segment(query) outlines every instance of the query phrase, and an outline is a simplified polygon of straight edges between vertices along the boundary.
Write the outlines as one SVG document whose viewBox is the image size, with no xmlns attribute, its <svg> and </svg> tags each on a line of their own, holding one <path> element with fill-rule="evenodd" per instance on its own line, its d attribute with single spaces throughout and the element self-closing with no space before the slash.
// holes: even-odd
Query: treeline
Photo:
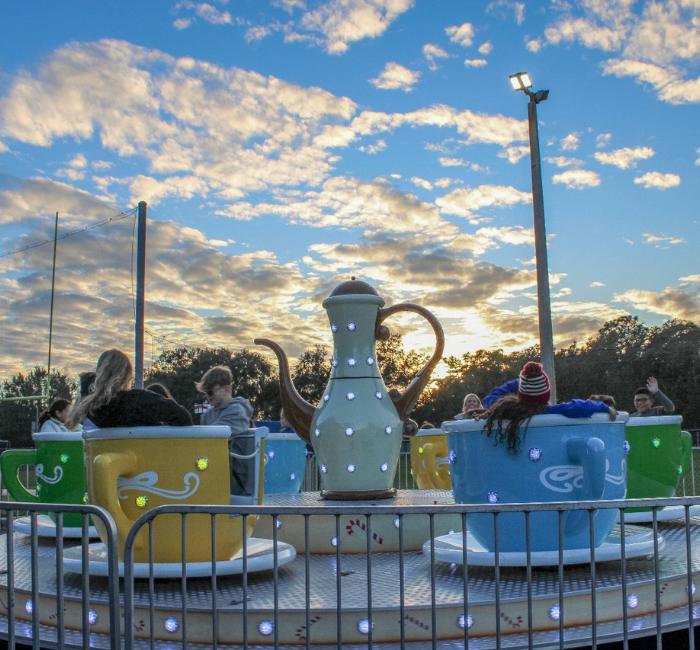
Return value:
<svg viewBox="0 0 700 650">
<path fill-rule="evenodd" d="M 620 409 L 631 410 L 633 392 L 650 374 L 658 378 L 661 389 L 675 402 L 677 412 L 683 415 L 685 428 L 700 428 L 700 328 L 692 322 L 671 320 L 660 326 L 647 326 L 629 315 L 606 323 L 597 333 L 582 344 L 575 343 L 557 351 L 555 359 L 558 397 L 561 401 L 601 392 L 614 396 Z M 234 352 L 226 348 L 183 348 L 164 351 L 147 372 L 146 383 L 159 381 L 169 388 L 177 401 L 191 410 L 203 399 L 193 385 L 210 366 L 222 364 L 230 366 L 234 379 L 235 392 L 250 399 L 258 419 L 276 419 L 280 408 L 277 367 L 259 353 L 246 350 Z M 470 391 L 483 396 L 495 386 L 515 377 L 526 360 L 539 358 L 539 348 L 535 347 L 509 353 L 498 350 L 482 350 L 444 359 L 448 374 L 435 380 L 423 395 L 412 417 L 420 423 L 428 421 L 437 425 L 460 411 L 463 396 Z M 427 360 L 428 356 L 405 350 L 400 335 L 392 335 L 389 340 L 377 343 L 377 359 L 387 388 L 403 390 Z M 320 399 L 330 374 L 331 356 L 329 347 L 317 346 L 301 355 L 293 371 L 293 379 L 299 393 L 312 404 Z M 31 426 L 38 409 L 34 403 L 1 402 L 0 407 L 0 439 L 8 440 L 11 446 L 31 446 Z M 19 374 L 0 383 L 3 397 L 40 395 L 46 380 L 46 370 L 38 367 L 25 374 Z M 77 394 L 77 379 L 52 370 L 50 382 L 53 396 L 68 396 Z"/>
</svg>

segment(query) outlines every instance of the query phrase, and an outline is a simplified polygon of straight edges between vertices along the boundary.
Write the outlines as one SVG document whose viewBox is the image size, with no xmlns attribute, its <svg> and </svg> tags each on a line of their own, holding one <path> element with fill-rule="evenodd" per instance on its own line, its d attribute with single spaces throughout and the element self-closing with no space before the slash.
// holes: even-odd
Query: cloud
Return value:
<svg viewBox="0 0 700 650">
<path fill-rule="evenodd" d="M 423 189 L 428 190 L 433 190 L 433 184 L 429 181 L 425 179 L 416 176 L 412 176 L 410 180 L 415 185 Z"/>
<path fill-rule="evenodd" d="M 352 43 L 367 38 L 374 38 L 383 34 L 398 17 L 413 7 L 415 0 L 330 0 L 304 14 L 298 27 L 303 30 L 319 36 L 320 42 L 329 54 L 344 54 Z"/>
<path fill-rule="evenodd" d="M 375 142 L 371 144 L 358 147 L 358 150 L 370 155 L 374 155 L 383 151 L 387 149 L 387 144 L 385 140 L 380 139 Z"/>
<path fill-rule="evenodd" d="M 635 0 L 619 0 L 608 3 L 597 1 L 562 4 L 563 16 L 545 28 L 544 37 L 549 45 L 577 42 L 585 47 L 616 54 L 602 63 L 603 73 L 623 77 L 632 77 L 639 83 L 651 85 L 660 100 L 673 104 L 700 102 L 700 77 L 693 77 L 695 64 L 700 58 L 700 5 L 693 0 L 670 0 L 663 2 L 648 0 L 641 4 L 641 13 L 635 14 Z"/>
<path fill-rule="evenodd" d="M 525 17 L 525 2 L 519 2 L 512 0 L 492 0 L 486 7 L 486 12 L 495 15 L 500 18 L 506 18 L 512 14 L 517 25 L 521 25 L 524 21 Z"/>
<path fill-rule="evenodd" d="M 511 186 L 505 186 L 485 184 L 480 186 L 456 189 L 446 195 L 437 199 L 436 203 L 442 212 L 467 218 L 471 218 L 481 209 L 485 207 L 508 207 L 513 205 L 531 203 L 531 193 L 521 191 Z"/>
<path fill-rule="evenodd" d="M 594 153 L 594 157 L 600 164 L 613 165 L 621 169 L 627 169 L 636 166 L 637 161 L 651 158 L 655 153 L 654 149 L 650 147 L 641 146 L 632 148 L 627 147 L 607 152 L 598 152 Z"/>
<path fill-rule="evenodd" d="M 592 288 L 598 288 L 606 286 L 605 283 L 604 283 L 600 281 L 592 281 L 589 286 Z"/>
<path fill-rule="evenodd" d="M 679 175 L 671 173 L 653 172 L 648 172 L 634 179 L 634 183 L 642 186 L 647 189 L 654 189 L 665 190 L 670 188 L 679 186 L 681 183 L 681 179 Z"/>
<path fill-rule="evenodd" d="M 461 158 L 447 157 L 439 157 L 438 160 L 439 164 L 444 167 L 466 167 L 468 163 Z"/>
<path fill-rule="evenodd" d="M 451 42 L 455 43 L 463 47 L 469 47 L 473 44 L 474 32 L 474 28 L 472 24 L 468 22 L 466 22 L 458 26 L 448 26 L 445 31 Z"/>
<path fill-rule="evenodd" d="M 644 233 L 643 235 L 645 243 L 653 245 L 657 248 L 667 248 L 674 245 L 685 243 L 685 239 L 678 237 L 674 237 L 662 236 L 649 233 Z"/>
<path fill-rule="evenodd" d="M 430 70 L 436 70 L 437 66 L 436 59 L 442 58 L 446 58 L 449 56 L 447 52 L 439 46 L 429 43 L 423 45 L 422 52 L 427 61 L 428 61 Z"/>
<path fill-rule="evenodd" d="M 676 287 L 667 287 L 663 290 L 658 292 L 638 289 L 631 289 L 614 295 L 614 300 L 632 305 L 635 311 L 645 311 L 672 318 L 696 321 L 700 320 L 700 296 L 697 291 L 690 291 Z"/>
<path fill-rule="evenodd" d="M 588 170 L 579 169 L 575 170 L 569 170 L 552 176 L 552 182 L 556 184 L 562 184 L 571 189 L 582 189 L 590 187 L 597 187 L 601 183 L 599 175 L 595 172 Z"/>
<path fill-rule="evenodd" d="M 25 234 L 17 244 L 46 243 L 0 259 L 0 318 L 3 323 L 0 375 L 45 363 L 46 318 L 51 292 L 51 246 L 53 215 L 46 213 L 46 201 L 60 212 L 59 233 L 74 233 L 58 242 L 53 364 L 76 371 L 88 369 L 103 349 L 117 346 L 130 351 L 133 341 L 133 276 L 131 272 L 134 212 L 123 215 L 80 191 L 51 181 L 34 180 L 0 191 L 0 215 L 25 226 Z M 319 280 L 312 274 L 303 278 L 296 264 L 282 263 L 269 250 L 227 255 L 222 249 L 222 241 L 207 236 L 203 232 L 168 221 L 149 220 L 148 293 L 146 307 L 146 328 L 177 343 L 223 345 L 237 349 L 251 345 L 253 336 L 270 330 L 270 323 L 276 322 L 275 337 L 285 338 L 296 353 L 316 342 L 308 327 L 315 317 L 294 312 L 293 306 L 315 291 Z M 279 309 L 286 313 L 280 322 Z M 255 294 L 254 306 L 248 299 Z"/>
<path fill-rule="evenodd" d="M 292 190 L 279 190 L 276 194 L 277 201 L 260 202 L 256 204 L 240 202 L 220 211 L 219 214 L 236 219 L 249 219 L 267 215 L 276 215 L 294 224 L 301 224 L 317 228 L 336 228 L 347 229 L 356 228 L 368 231 L 396 233 L 422 232 L 427 233 L 450 229 L 449 224 L 442 220 L 436 206 L 419 200 L 414 196 L 402 194 L 382 181 L 364 182 L 354 178 L 338 176 L 327 180 L 319 190 L 310 190 L 302 193 Z"/>
<path fill-rule="evenodd" d="M 609 144 L 612 138 L 612 134 L 608 132 L 609 133 L 601 133 L 596 136 L 596 148 L 603 148 Z"/>
<path fill-rule="evenodd" d="M 478 49 L 478 52 L 483 55 L 486 56 L 492 52 L 493 48 L 491 41 L 486 41 L 480 45 Z"/>
<path fill-rule="evenodd" d="M 583 161 L 577 158 L 562 156 L 547 156 L 543 158 L 547 162 L 559 168 L 574 167 L 582 165 Z"/>
<path fill-rule="evenodd" d="M 700 166 L 700 157 L 698 157 L 695 161 L 695 165 L 698 166 Z M 699 154 L 700 154 L 700 147 L 696 149 L 696 153 Z"/>
<path fill-rule="evenodd" d="M 482 67 L 487 65 L 487 60 L 482 58 L 475 59 L 465 59 L 463 64 L 467 67 Z"/>
<path fill-rule="evenodd" d="M 578 149 L 580 140 L 579 134 L 577 132 L 573 132 L 561 139 L 560 144 L 560 148 L 565 151 L 574 151 Z"/>
<path fill-rule="evenodd" d="M 530 52 L 537 53 L 541 50 L 542 46 L 542 41 L 537 38 L 526 38 L 525 41 L 526 49 Z"/>
<path fill-rule="evenodd" d="M 191 25 L 195 17 L 214 25 L 229 25 L 233 23 L 232 15 L 227 11 L 223 11 L 219 9 L 213 4 L 205 2 L 195 2 L 188 0 L 180 0 L 175 6 L 175 11 L 188 11 L 194 14 L 192 17 L 180 18 L 174 22 L 174 26 L 179 30 L 185 29 Z"/>
<path fill-rule="evenodd" d="M 395 62 L 389 62 L 378 76 L 370 80 L 373 85 L 380 89 L 399 89 L 409 93 L 420 78 L 420 72 L 411 70 Z"/>
<path fill-rule="evenodd" d="M 693 275 L 684 276 L 679 278 L 679 281 L 685 283 L 700 283 L 700 274 L 691 274 Z"/>
<path fill-rule="evenodd" d="M 497 155 L 500 157 L 505 158 L 512 164 L 519 162 L 524 157 L 529 155 L 530 151 L 529 145 L 514 145 L 505 148 L 505 149 Z"/>
</svg>

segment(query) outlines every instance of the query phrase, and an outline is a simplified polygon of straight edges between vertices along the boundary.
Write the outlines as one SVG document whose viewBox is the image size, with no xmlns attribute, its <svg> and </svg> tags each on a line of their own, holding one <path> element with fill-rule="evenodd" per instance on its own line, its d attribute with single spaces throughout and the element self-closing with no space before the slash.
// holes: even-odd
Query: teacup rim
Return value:
<svg viewBox="0 0 700 650">
<path fill-rule="evenodd" d="M 627 422 L 627 426 L 642 426 L 682 424 L 682 415 L 675 415 L 640 416 L 631 416 Z"/>
<path fill-rule="evenodd" d="M 83 431 L 68 431 L 64 432 L 54 431 L 47 431 L 45 432 L 36 432 L 31 435 L 34 442 L 43 442 L 58 441 L 62 442 L 83 441 Z"/>
<path fill-rule="evenodd" d="M 265 435 L 265 438 L 269 441 L 282 440 L 303 441 L 296 433 L 292 432 L 270 432 Z"/>
<path fill-rule="evenodd" d="M 84 430 L 82 436 L 85 441 L 94 440 L 152 439 L 179 438 L 197 438 L 201 439 L 222 438 L 228 439 L 231 435 L 231 427 L 219 425 L 194 425 L 190 426 L 145 426 L 100 428 Z"/>
<path fill-rule="evenodd" d="M 432 428 L 428 429 L 419 429 L 414 435 L 415 437 L 433 435 L 444 435 L 445 431 L 441 428 Z"/>
<path fill-rule="evenodd" d="M 532 416 L 527 427 L 581 426 L 588 425 L 600 425 L 616 423 L 626 424 L 629 419 L 629 413 L 622 411 L 618 411 L 616 419 L 614 422 L 610 420 L 608 415 L 603 413 L 597 413 L 585 418 L 569 418 L 565 416 L 557 414 L 544 414 Z M 441 429 L 448 433 L 457 433 L 471 431 L 482 431 L 485 426 L 485 420 L 463 419 L 442 422 Z"/>
</svg>

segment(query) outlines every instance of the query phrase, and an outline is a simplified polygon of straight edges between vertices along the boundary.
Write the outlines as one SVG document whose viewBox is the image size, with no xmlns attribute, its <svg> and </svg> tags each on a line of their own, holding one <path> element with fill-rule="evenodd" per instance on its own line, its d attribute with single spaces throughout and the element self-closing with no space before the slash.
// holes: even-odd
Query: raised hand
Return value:
<svg viewBox="0 0 700 650">
<path fill-rule="evenodd" d="M 615 421 L 617 416 L 617 411 L 614 407 L 610 406 L 609 409 L 609 418 L 611 421 Z"/>
<path fill-rule="evenodd" d="M 658 382 L 656 378 L 652 376 L 650 376 L 647 380 L 646 385 L 648 389 L 652 394 L 656 394 L 659 391 Z"/>
</svg>

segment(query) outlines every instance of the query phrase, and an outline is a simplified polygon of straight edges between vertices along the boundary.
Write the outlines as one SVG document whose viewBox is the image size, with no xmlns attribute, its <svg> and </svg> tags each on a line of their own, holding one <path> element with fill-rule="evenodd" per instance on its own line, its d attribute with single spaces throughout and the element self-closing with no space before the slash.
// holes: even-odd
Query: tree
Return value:
<svg viewBox="0 0 700 650">
<path fill-rule="evenodd" d="M 48 407 L 48 402 L 41 400 L 35 401 L 6 401 L 0 402 L 0 438 L 8 441 L 10 447 L 32 446 L 32 423 L 37 422 L 39 412 Z M 0 390 L 0 395 L 3 399 L 18 397 L 41 396 L 44 392 L 46 384 L 47 372 L 46 368 L 37 366 L 26 374 L 20 372 L 9 380 L 3 381 Z M 75 380 L 70 380 L 63 372 L 54 369 L 51 373 L 49 385 L 52 398 L 59 397 L 69 399 L 77 392 L 77 384 Z"/>
<path fill-rule="evenodd" d="M 279 403 L 278 392 L 270 363 L 260 354 L 244 350 L 235 353 L 225 348 L 199 348 L 182 347 L 164 351 L 148 371 L 146 383 L 160 382 L 168 387 L 176 400 L 188 409 L 193 410 L 194 404 L 203 400 L 194 385 L 209 368 L 218 365 L 228 366 L 232 372 L 234 394 L 238 394 L 251 400 L 256 416 L 267 418 L 274 416 L 279 412 Z"/>
<path fill-rule="evenodd" d="M 322 345 L 318 345 L 313 348 L 304 352 L 299 358 L 293 373 L 293 382 L 300 395 L 311 404 L 316 405 L 321 399 L 331 371 L 331 362 L 329 349 Z"/>
<path fill-rule="evenodd" d="M 431 356 L 413 351 L 405 352 L 403 345 L 402 334 L 392 334 L 386 341 L 378 340 L 376 346 L 377 361 L 384 382 L 389 390 L 393 389 L 402 390 L 406 388 L 415 376 L 427 362 Z"/>
</svg>

